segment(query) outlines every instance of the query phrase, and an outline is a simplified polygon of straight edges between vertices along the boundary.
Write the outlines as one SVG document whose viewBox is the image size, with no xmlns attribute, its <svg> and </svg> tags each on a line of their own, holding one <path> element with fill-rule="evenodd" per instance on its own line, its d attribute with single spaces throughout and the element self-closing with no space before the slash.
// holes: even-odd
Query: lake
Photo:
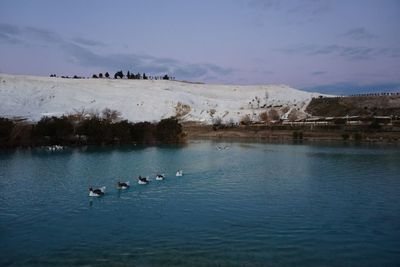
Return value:
<svg viewBox="0 0 400 267">
<path fill-rule="evenodd" d="M 7 151 L 0 152 L 0 266 L 400 266 L 400 151 L 399 146 L 379 145 L 319 144 L 282 144 L 199 141 L 180 146 L 97 148 L 77 148 L 51 152 L 39 149 Z M 106 195 L 100 198 L 89 198 L 88 187 L 107 186 Z M 131 181 L 131 188 L 122 192 L 116 189 L 116 181 Z M 150 176 L 151 182 L 147 185 L 138 185 L 135 178 L 139 175 Z M 155 181 L 156 172 L 165 173 L 166 180 Z M 183 168 L 184 177 L 175 177 L 175 171 Z"/>
</svg>

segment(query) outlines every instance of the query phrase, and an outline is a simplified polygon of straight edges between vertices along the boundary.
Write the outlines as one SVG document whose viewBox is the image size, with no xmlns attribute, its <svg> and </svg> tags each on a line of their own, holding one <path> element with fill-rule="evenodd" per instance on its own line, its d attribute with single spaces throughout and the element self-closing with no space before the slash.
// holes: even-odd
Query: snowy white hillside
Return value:
<svg viewBox="0 0 400 267">
<path fill-rule="evenodd" d="M 266 85 L 248 86 L 195 84 L 175 81 L 91 79 L 70 79 L 29 76 L 19 76 L 0 74 L 0 116 L 7 117 L 25 117 L 31 120 L 38 120 L 43 116 L 70 114 L 79 111 L 101 111 L 106 108 L 121 111 L 122 117 L 133 122 L 144 121 L 155 121 L 179 114 L 183 120 L 210 123 L 216 118 L 220 118 L 224 121 L 238 121 L 247 113 L 251 118 L 256 119 L 259 113 L 272 108 L 278 109 L 283 117 L 294 110 L 299 113 L 304 113 L 304 109 L 312 98 L 321 94 L 306 92 L 294 89 L 284 85 Z"/>
</svg>

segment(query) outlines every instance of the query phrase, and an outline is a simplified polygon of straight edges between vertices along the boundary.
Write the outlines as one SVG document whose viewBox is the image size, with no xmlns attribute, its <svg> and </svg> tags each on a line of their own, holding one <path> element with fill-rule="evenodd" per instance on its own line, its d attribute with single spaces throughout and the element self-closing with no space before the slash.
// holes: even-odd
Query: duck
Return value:
<svg viewBox="0 0 400 267">
<path fill-rule="evenodd" d="M 128 181 L 124 182 L 122 182 L 118 181 L 117 185 L 117 189 L 119 189 L 124 190 L 129 188 L 130 187 L 130 183 Z"/>
<path fill-rule="evenodd" d="M 164 180 L 165 178 L 164 174 L 157 174 L 155 179 L 158 180 Z"/>
<path fill-rule="evenodd" d="M 176 176 L 183 176 L 183 170 L 179 170 L 176 172 Z"/>
<path fill-rule="evenodd" d="M 104 187 L 93 189 L 91 186 L 89 189 L 89 196 L 92 197 L 99 197 L 104 195 L 105 193 L 106 188 L 104 185 Z"/>
<path fill-rule="evenodd" d="M 145 177 L 139 176 L 138 179 L 138 184 L 144 185 L 149 183 L 149 181 L 147 177 Z"/>
</svg>

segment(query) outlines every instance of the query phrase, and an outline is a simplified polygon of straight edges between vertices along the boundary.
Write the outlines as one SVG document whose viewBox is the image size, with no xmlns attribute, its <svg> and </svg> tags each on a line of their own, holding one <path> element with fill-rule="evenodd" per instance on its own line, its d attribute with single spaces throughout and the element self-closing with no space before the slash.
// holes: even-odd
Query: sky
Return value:
<svg viewBox="0 0 400 267">
<path fill-rule="evenodd" d="M 210 83 L 237 84 L 286 84 L 296 88 L 326 93 L 341 94 L 400 91 L 400 0 L 187 0 L 116 0 L 112 1 L 106 0 L 0 0 L 0 73 L 48 76 L 52 74 L 86 76 L 107 71 L 112 74 L 119 70 L 157 75 L 168 74 L 176 79 Z"/>
</svg>

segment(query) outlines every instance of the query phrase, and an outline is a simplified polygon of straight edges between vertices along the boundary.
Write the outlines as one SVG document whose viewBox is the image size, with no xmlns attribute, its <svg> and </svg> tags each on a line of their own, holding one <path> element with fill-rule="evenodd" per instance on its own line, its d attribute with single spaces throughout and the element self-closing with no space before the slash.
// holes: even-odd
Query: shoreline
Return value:
<svg viewBox="0 0 400 267">
<path fill-rule="evenodd" d="M 219 140 L 223 141 L 228 140 L 253 141 L 270 142 L 286 142 L 290 141 L 317 142 L 335 142 L 358 143 L 400 144 L 400 130 L 396 129 L 391 131 L 386 130 L 374 131 L 359 127 L 338 127 L 334 129 L 319 127 L 288 127 L 257 125 L 242 125 L 230 127 L 217 127 L 210 125 L 203 125 L 195 123 L 183 123 L 183 131 L 186 135 L 186 140 Z"/>
</svg>

